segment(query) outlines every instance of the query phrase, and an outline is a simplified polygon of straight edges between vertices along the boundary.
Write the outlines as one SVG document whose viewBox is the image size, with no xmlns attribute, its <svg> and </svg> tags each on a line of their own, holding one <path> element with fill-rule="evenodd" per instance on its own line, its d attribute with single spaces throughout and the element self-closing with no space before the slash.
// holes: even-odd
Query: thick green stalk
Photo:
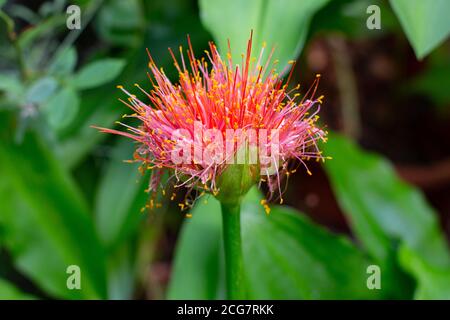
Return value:
<svg viewBox="0 0 450 320">
<path fill-rule="evenodd" d="M 240 219 L 240 203 L 233 204 L 221 203 L 223 223 L 223 233 L 226 269 L 226 282 L 228 299 L 236 300 L 241 299 L 245 299 L 246 295 L 244 283 L 244 272 L 242 256 Z"/>
</svg>

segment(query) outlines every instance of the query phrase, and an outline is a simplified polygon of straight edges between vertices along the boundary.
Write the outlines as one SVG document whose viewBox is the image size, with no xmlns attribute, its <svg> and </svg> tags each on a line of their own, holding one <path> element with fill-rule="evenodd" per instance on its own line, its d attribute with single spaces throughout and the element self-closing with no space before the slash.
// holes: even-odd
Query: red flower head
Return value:
<svg viewBox="0 0 450 320">
<path fill-rule="evenodd" d="M 149 189 L 155 191 L 158 187 L 162 169 L 169 169 L 178 186 L 200 189 L 225 196 L 236 190 L 240 195 L 257 181 L 267 181 L 271 194 L 277 190 L 281 200 L 280 177 L 296 171 L 287 164 L 290 159 L 298 159 L 293 163 L 302 164 L 310 174 L 304 160 L 312 159 L 325 160 L 318 146 L 318 139 L 326 141 L 326 131 L 317 127 L 318 114 L 323 97 L 314 98 L 320 76 L 304 96 L 296 93 L 300 86 L 288 91 L 288 84 L 293 68 L 286 82 L 276 73 L 271 60 L 274 49 L 270 52 L 266 61 L 262 61 L 265 50 L 264 45 L 257 58 L 251 58 L 252 38 L 248 41 L 247 51 L 239 66 L 232 61 L 230 46 L 226 58 L 222 58 L 213 42 L 209 43 L 209 52 L 205 51 L 207 58 L 196 59 L 188 36 L 189 48 L 186 61 L 180 46 L 180 62 L 169 48 L 179 75 L 178 83 L 172 83 L 162 69 L 158 68 L 149 53 L 150 80 L 153 88 L 149 93 L 136 85 L 149 99 L 146 104 L 121 86 L 118 87 L 129 96 L 128 102 L 123 101 L 134 113 L 128 116 L 139 120 L 139 128 L 120 123 L 127 131 L 98 128 L 103 132 L 113 133 L 128 137 L 138 142 L 135 160 L 154 170 Z M 231 190 L 225 191 L 227 176 L 235 177 L 238 166 L 240 178 L 232 180 Z"/>
</svg>

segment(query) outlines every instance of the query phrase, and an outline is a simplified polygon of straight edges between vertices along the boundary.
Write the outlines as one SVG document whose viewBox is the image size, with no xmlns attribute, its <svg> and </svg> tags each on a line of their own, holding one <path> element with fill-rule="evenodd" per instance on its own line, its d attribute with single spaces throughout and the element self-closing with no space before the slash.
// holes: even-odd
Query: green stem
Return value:
<svg viewBox="0 0 450 320">
<path fill-rule="evenodd" d="M 228 299 L 237 300 L 246 298 L 244 282 L 242 253 L 241 242 L 240 217 L 240 203 L 230 204 L 221 203 L 223 223 L 223 233 L 226 269 L 226 282 Z"/>
</svg>

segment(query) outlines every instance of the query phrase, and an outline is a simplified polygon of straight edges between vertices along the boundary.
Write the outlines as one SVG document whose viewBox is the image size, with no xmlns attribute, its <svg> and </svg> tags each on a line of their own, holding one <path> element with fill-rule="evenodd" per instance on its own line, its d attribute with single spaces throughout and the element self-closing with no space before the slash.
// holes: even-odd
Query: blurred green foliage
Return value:
<svg viewBox="0 0 450 320">
<path fill-rule="evenodd" d="M 148 173 L 141 177 L 136 165 L 121 162 L 132 157 L 134 145 L 128 141 L 99 134 L 91 125 L 110 127 L 126 110 L 117 100 L 121 95 L 115 87 L 120 84 L 131 89 L 134 82 L 146 83 L 147 47 L 158 64 L 175 80 L 176 74 L 166 47 L 175 47 L 186 42 L 189 33 L 196 52 L 201 52 L 212 36 L 224 52 L 229 38 L 235 57 L 244 52 L 251 29 L 254 33 L 254 53 L 266 40 L 268 49 L 275 45 L 280 72 L 297 56 L 314 33 L 339 33 L 349 37 L 376 37 L 388 32 L 399 32 L 397 17 L 419 59 L 424 58 L 449 35 L 448 3 L 444 1 L 420 1 L 421 10 L 412 9 L 419 1 L 389 1 L 372 1 L 382 8 L 383 29 L 371 34 L 365 27 L 367 1 L 342 0 L 266 1 L 188 1 L 98 0 L 73 2 L 82 8 L 82 30 L 68 31 L 65 26 L 67 0 L 43 1 L 39 7 L 28 7 L 19 1 L 0 1 L 0 273 L 0 298 L 32 298 L 131 299 L 151 283 L 151 297 L 163 298 L 165 292 L 151 282 L 148 266 L 159 253 L 158 236 L 180 213 L 166 201 L 156 213 L 140 212 L 147 199 Z M 276 205 L 268 217 L 263 211 L 258 191 L 253 190 L 246 196 L 242 214 L 244 257 L 250 299 L 311 299 L 450 298 L 450 258 L 448 248 L 434 212 L 418 190 L 402 182 L 386 160 L 363 150 L 342 136 L 333 133 L 324 150 L 335 158 L 324 165 L 339 204 L 349 221 L 355 240 L 326 230 L 296 210 Z M 191 218 L 185 222 L 178 239 L 167 297 L 210 299 L 224 298 L 224 277 L 221 235 L 220 207 L 213 197 L 199 199 Z M 411 82 L 411 87 L 443 105 L 448 101 L 448 59 L 433 53 L 429 70 Z M 367 266 L 378 264 L 382 270 L 382 290 L 367 290 Z M 74 263 L 82 269 L 82 290 L 68 290 L 66 268 Z"/>
</svg>

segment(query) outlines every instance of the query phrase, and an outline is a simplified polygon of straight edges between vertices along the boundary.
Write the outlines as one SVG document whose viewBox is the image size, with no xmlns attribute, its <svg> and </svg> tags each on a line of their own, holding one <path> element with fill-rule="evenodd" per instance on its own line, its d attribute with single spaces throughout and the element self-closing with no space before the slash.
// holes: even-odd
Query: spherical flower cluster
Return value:
<svg viewBox="0 0 450 320">
<path fill-rule="evenodd" d="M 225 192 L 227 176 L 233 176 L 232 187 L 242 194 L 244 189 L 259 181 L 267 182 L 271 194 L 282 195 L 281 178 L 295 171 L 298 165 L 303 165 L 310 174 L 305 161 L 311 158 L 325 160 L 318 146 L 319 140 L 326 141 L 326 132 L 317 126 L 318 114 L 323 97 L 314 98 L 317 87 L 319 76 L 305 95 L 298 93 L 299 86 L 289 90 L 288 84 L 293 68 L 286 81 L 276 72 L 272 60 L 274 50 L 265 53 L 265 45 L 256 57 L 251 57 L 252 37 L 248 42 L 247 52 L 242 57 L 240 64 L 235 64 L 231 56 L 230 46 L 225 58 L 221 57 L 215 45 L 211 42 L 205 58 L 197 59 L 188 37 L 189 47 L 186 60 L 181 46 L 179 58 L 169 49 L 179 76 L 178 83 L 172 83 L 162 68 L 158 68 L 151 56 L 149 64 L 152 89 L 147 91 L 136 85 L 146 98 L 144 102 L 119 85 L 119 88 L 128 95 L 128 100 L 123 102 L 134 112 L 126 117 L 136 118 L 140 124 L 136 127 L 121 123 L 127 130 L 123 131 L 104 128 L 98 128 L 103 132 L 118 134 L 132 139 L 138 142 L 134 159 L 153 171 L 149 189 L 154 191 L 159 187 L 162 170 L 168 170 L 177 187 L 182 186 L 219 195 Z M 240 172 L 236 181 L 236 171 Z M 240 185 L 245 180 L 245 186 Z M 267 59 L 262 59 L 267 54 Z"/>
</svg>

